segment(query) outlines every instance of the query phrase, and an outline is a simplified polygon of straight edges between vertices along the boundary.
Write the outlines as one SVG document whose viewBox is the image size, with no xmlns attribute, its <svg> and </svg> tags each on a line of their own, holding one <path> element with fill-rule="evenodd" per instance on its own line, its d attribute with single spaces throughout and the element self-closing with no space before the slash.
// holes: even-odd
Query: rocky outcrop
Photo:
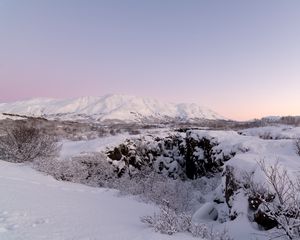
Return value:
<svg viewBox="0 0 300 240">
<path fill-rule="evenodd" d="M 208 177 L 212 176 L 216 173 L 222 171 L 223 169 L 224 162 L 232 158 L 236 153 L 232 152 L 228 155 L 222 153 L 222 150 L 217 150 L 215 147 L 219 144 L 216 139 L 203 136 L 198 136 L 197 134 L 193 134 L 193 131 L 187 131 L 186 136 L 186 157 L 185 155 L 186 163 L 186 174 L 188 178 L 193 179 L 198 178 L 204 176 L 208 176 Z"/>
<path fill-rule="evenodd" d="M 184 178 L 185 161 L 185 142 L 183 137 L 179 134 L 175 134 L 162 138 L 161 137 L 149 136 L 127 140 L 123 143 L 111 150 L 108 150 L 106 153 L 109 158 L 113 163 L 115 165 L 119 167 L 119 172 L 124 172 L 128 171 L 129 174 L 140 169 L 144 166 L 154 168 L 158 172 L 162 173 L 167 176 L 174 178 L 178 178 L 179 177 Z"/>
<path fill-rule="evenodd" d="M 113 163 L 119 167 L 122 167 L 122 172 L 139 169 L 143 166 L 152 167 L 158 172 L 162 173 L 167 176 L 175 178 L 184 178 L 195 179 L 203 176 L 212 177 L 214 174 L 222 171 L 224 162 L 233 157 L 235 153 L 223 154 L 221 150 L 215 149 L 218 145 L 217 139 L 212 139 L 205 137 L 196 137 L 192 133 L 192 131 L 187 131 L 186 135 L 182 134 L 171 134 L 165 137 L 150 136 L 150 135 L 138 138 L 126 140 L 124 143 L 112 149 L 107 150 L 106 154 Z"/>
<path fill-rule="evenodd" d="M 225 178 L 224 193 L 227 205 L 229 209 L 229 219 L 234 220 L 238 215 L 238 213 L 232 209 L 232 205 L 236 199 L 235 198 L 238 192 L 244 192 L 247 199 L 248 205 L 248 213 L 251 221 L 253 221 L 260 225 L 263 229 L 268 230 L 275 227 L 279 224 L 274 217 L 270 216 L 270 214 L 261 207 L 263 203 L 268 203 L 273 201 L 275 197 L 274 195 L 267 192 L 263 192 L 259 189 L 256 190 L 252 188 L 250 191 L 250 183 L 245 183 L 242 179 L 238 179 L 235 175 L 235 170 L 233 166 L 227 165 L 223 174 Z"/>
</svg>

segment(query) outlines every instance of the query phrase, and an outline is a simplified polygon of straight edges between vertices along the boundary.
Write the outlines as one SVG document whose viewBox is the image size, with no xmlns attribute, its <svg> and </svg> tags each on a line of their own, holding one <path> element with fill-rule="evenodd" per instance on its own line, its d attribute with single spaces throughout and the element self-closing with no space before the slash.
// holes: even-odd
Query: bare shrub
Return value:
<svg viewBox="0 0 300 240">
<path fill-rule="evenodd" d="M 267 140 L 273 139 L 273 137 L 271 133 L 272 132 L 265 132 L 261 134 L 258 136 L 262 139 Z"/>
<path fill-rule="evenodd" d="M 144 168 L 132 176 L 126 174 L 119 179 L 116 184 L 116 188 L 120 190 L 124 194 L 128 194 L 139 195 L 144 201 L 148 201 L 153 202 L 159 205 L 165 204 L 164 203 L 163 199 L 168 200 L 168 206 L 172 209 L 177 212 L 186 212 L 191 211 L 191 207 L 193 206 L 192 201 L 196 201 L 194 195 L 194 190 L 192 184 L 188 181 L 184 182 L 178 179 L 175 180 L 156 172 L 151 168 Z"/>
<path fill-rule="evenodd" d="M 137 129 L 129 129 L 128 131 L 129 135 L 136 135 L 141 134 L 141 131 Z"/>
<path fill-rule="evenodd" d="M 206 240 L 233 240 L 233 238 L 231 238 L 227 230 L 227 229 L 224 228 L 222 232 L 215 231 L 213 227 L 208 225 L 204 224 L 197 225 L 192 223 L 190 232 L 191 232 L 194 237 L 199 237 Z"/>
<path fill-rule="evenodd" d="M 170 208 L 167 201 L 165 201 L 165 204 L 161 206 L 159 214 L 155 214 L 152 216 L 146 216 L 141 218 L 141 222 L 145 223 L 154 228 L 155 231 L 165 234 L 167 234 L 171 235 L 175 233 L 180 231 L 179 227 L 180 225 L 180 218 L 175 212 L 175 211 Z"/>
<path fill-rule="evenodd" d="M 285 236 L 289 239 L 299 239 L 300 235 L 300 198 L 299 194 L 300 188 L 300 181 L 296 182 L 291 179 L 286 170 L 277 163 L 275 165 L 267 167 L 264 161 L 261 161 L 259 164 L 266 177 L 266 178 L 270 185 L 270 190 L 275 196 L 274 201 L 263 201 L 260 207 L 261 210 L 270 217 L 276 220 L 278 224 L 278 227 L 281 231 L 277 237 L 281 237 Z"/>
<path fill-rule="evenodd" d="M 105 155 L 98 153 L 89 154 L 76 156 L 70 159 L 66 159 L 62 160 L 55 159 L 51 161 L 38 161 L 34 163 L 34 167 L 40 171 L 44 172 L 51 175 L 59 180 L 74 182 L 88 185 L 98 187 L 110 187 L 114 186 L 116 181 L 117 175 L 114 168 L 107 160 Z"/>
<path fill-rule="evenodd" d="M 242 174 L 243 178 L 243 187 L 248 196 L 253 199 L 257 199 L 257 201 L 259 201 L 259 204 L 267 199 L 269 199 L 271 200 L 272 193 L 268 190 L 266 185 L 260 182 L 261 183 L 257 183 L 254 179 L 254 172 L 245 172 Z M 258 206 L 256 208 L 256 206 L 258 203 L 254 202 L 250 202 L 250 208 L 256 210 Z"/>
<path fill-rule="evenodd" d="M 229 235 L 225 228 L 222 233 L 213 230 L 213 228 L 205 224 L 193 224 L 191 216 L 183 213 L 178 214 L 174 210 L 170 208 L 168 201 L 164 200 L 164 204 L 160 208 L 160 212 L 151 216 L 147 216 L 141 217 L 141 221 L 146 224 L 153 228 L 157 232 L 159 232 L 163 234 L 167 234 L 171 235 L 178 232 L 187 232 L 191 233 L 195 237 L 199 237 L 203 239 L 210 240 L 232 240 Z"/>
<path fill-rule="evenodd" d="M 22 162 L 32 161 L 39 158 L 49 158 L 57 156 L 61 148 L 61 147 L 56 141 L 54 137 L 46 134 L 41 131 L 41 129 L 37 128 L 32 125 L 26 125 L 21 122 L 16 122 L 13 127 L 5 130 L 5 135 L 0 137 L 0 158 L 7 161 L 19 163 Z"/>
</svg>

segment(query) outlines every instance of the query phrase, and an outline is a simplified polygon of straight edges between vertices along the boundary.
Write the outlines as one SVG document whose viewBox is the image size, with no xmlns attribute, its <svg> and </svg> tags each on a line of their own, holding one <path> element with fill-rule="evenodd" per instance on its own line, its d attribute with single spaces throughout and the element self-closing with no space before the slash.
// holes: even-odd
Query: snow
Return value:
<svg viewBox="0 0 300 240">
<path fill-rule="evenodd" d="M 252 128 L 241 131 L 240 132 L 241 134 L 249 136 L 257 136 L 261 138 L 280 139 L 295 139 L 300 138 L 300 127 L 295 127 L 289 126 L 282 125 L 278 126 L 269 126 L 256 128 Z"/>
<path fill-rule="evenodd" d="M 93 188 L 78 184 L 56 181 L 52 177 L 44 175 L 35 171 L 29 167 L 21 164 L 16 164 L 0 161 L 0 239 L 9 240 L 180 240 L 192 240 L 194 238 L 187 234 L 176 234 L 172 236 L 164 235 L 155 232 L 139 221 L 139 217 L 146 215 L 151 215 L 158 209 L 154 206 L 139 202 L 132 198 L 128 197 L 119 197 L 117 191 L 100 188 Z"/>
<path fill-rule="evenodd" d="M 254 172 L 257 176 L 257 181 L 265 181 L 264 177 L 259 178 L 258 176 L 263 175 L 260 170 L 258 164 L 259 161 L 265 161 L 266 165 L 269 166 L 276 164 L 277 162 L 293 175 L 295 172 L 300 170 L 300 157 L 297 155 L 294 143 L 295 139 L 287 139 L 285 138 L 276 140 L 272 139 L 263 139 L 258 136 L 260 134 L 255 134 L 267 129 L 271 135 L 275 135 L 279 132 L 288 132 L 287 136 L 298 138 L 300 137 L 299 128 L 291 128 L 288 130 L 282 130 L 282 127 L 270 127 L 266 128 L 247 129 L 241 132 L 248 134 L 249 135 L 241 135 L 234 131 L 212 131 L 198 130 L 190 132 L 193 138 L 200 138 L 204 137 L 219 143 L 214 149 L 218 153 L 221 149 L 220 158 L 222 154 L 228 154 L 231 152 L 236 152 L 235 156 L 229 160 L 226 164 L 232 166 L 241 172 Z"/>
<path fill-rule="evenodd" d="M 195 239 L 189 234 L 180 233 L 170 236 L 157 233 L 139 221 L 141 216 L 151 215 L 158 210 L 157 206 L 143 203 L 132 197 L 120 197 L 117 191 L 100 188 L 93 188 L 78 184 L 57 181 L 51 177 L 38 172 L 23 164 L 14 164 L 0 161 L 0 239 L 9 240 L 35 240 L 39 239 L 50 240 L 136 240 L 190 240 Z M 226 165 L 234 167 L 234 174 L 237 180 L 243 180 L 245 172 L 253 174 L 253 180 L 258 183 L 267 184 L 266 179 L 258 164 L 259 160 L 265 160 L 266 167 L 272 166 L 278 162 L 280 166 L 285 168 L 290 176 L 294 176 L 300 169 L 300 157 L 296 154 L 294 140 L 300 137 L 300 129 L 288 126 L 270 126 L 268 127 L 246 129 L 238 132 L 232 131 L 221 131 L 193 130 L 187 133 L 195 139 L 208 138 L 217 144 L 213 148 L 217 158 L 235 152 L 231 159 L 225 162 L 224 169 Z M 223 222 L 213 221 L 207 214 L 213 209 L 213 215 L 219 214 L 219 218 L 229 213 L 226 203 L 218 204 L 212 203 L 215 197 L 223 194 L 224 182 L 212 193 L 208 193 L 203 197 L 206 201 L 194 216 L 198 222 L 205 222 L 213 225 L 214 230 L 221 232 L 225 227 L 234 239 L 253 239 L 264 240 L 269 238 L 268 232 L 260 230 L 257 225 L 249 220 L 250 216 L 247 197 L 242 189 L 238 190 L 231 202 L 232 206 L 230 212 L 237 212 L 237 218 L 232 221 Z M 119 135 L 84 141 L 63 141 L 61 157 L 65 158 L 87 152 L 100 152 L 109 147 L 116 146 L 121 143 L 127 138 L 134 138 L 134 136 L 124 135 Z M 170 168 L 178 167 L 170 158 L 161 156 L 160 160 L 168 164 Z M 165 129 L 157 134 L 163 136 L 169 132 Z M 204 151 L 199 148 L 196 154 L 202 156 Z M 261 138 L 265 133 L 273 139 Z M 114 164 L 122 164 L 117 160 Z M 150 138 L 146 133 L 145 139 Z"/>
<path fill-rule="evenodd" d="M 61 158 L 65 158 L 81 154 L 81 153 L 96 152 L 100 152 L 105 150 L 106 148 L 120 144 L 123 142 L 129 137 L 128 134 L 121 134 L 114 136 L 110 136 L 88 140 L 73 141 L 67 140 L 63 140 L 62 143 L 62 148 L 60 154 Z"/>
<path fill-rule="evenodd" d="M 215 156 L 222 158 L 223 154 L 228 155 L 233 152 L 237 153 L 228 161 L 224 165 L 229 165 L 234 167 L 235 175 L 238 179 L 243 180 L 245 172 L 249 173 L 253 173 L 254 182 L 267 184 L 266 179 L 258 164 L 259 161 L 264 160 L 267 167 L 272 166 L 278 162 L 280 166 L 286 168 L 289 174 L 293 177 L 300 169 L 300 165 L 299 156 L 296 152 L 294 143 L 294 139 L 263 139 L 259 137 L 259 134 L 253 134 L 265 130 L 274 135 L 279 132 L 288 132 L 289 137 L 299 138 L 299 128 L 287 128 L 283 126 L 276 127 L 249 129 L 243 130 L 243 133 L 248 133 L 248 135 L 242 135 L 234 131 L 222 131 L 194 130 L 190 131 L 190 136 L 199 139 L 204 137 L 218 144 L 213 147 L 216 154 Z M 246 213 L 245 206 L 241 207 L 237 202 L 241 203 L 246 201 L 240 195 L 240 199 L 234 202 L 237 212 L 242 212 Z M 161 156 L 157 162 L 158 165 L 160 161 L 162 161 L 171 168 L 176 168 L 177 166 L 169 164 L 171 160 L 167 157 Z M 100 152 L 101 148 L 95 143 L 102 140 L 93 140 L 95 144 L 94 149 L 98 149 Z M 196 152 L 197 155 L 202 156 L 203 154 L 203 150 L 199 148 Z M 80 149 L 80 142 L 78 142 L 74 149 Z M 89 144 L 90 148 L 93 148 L 93 144 Z M 71 145 L 75 143 L 67 143 Z M 66 152 L 71 152 L 70 149 Z M 160 166 L 154 166 L 157 168 Z"/>
<path fill-rule="evenodd" d="M 284 126 L 269 126 L 261 128 L 254 128 L 242 130 L 238 133 L 234 131 L 219 131 L 193 130 L 188 132 L 189 136 L 195 139 L 205 138 L 217 144 L 213 148 L 216 158 L 222 159 L 224 153 L 226 155 L 232 152 L 236 153 L 225 163 L 224 169 L 227 165 L 233 167 L 234 173 L 234 177 L 241 182 L 245 182 L 245 173 L 249 174 L 253 174 L 253 183 L 260 184 L 265 187 L 269 187 L 269 183 L 258 162 L 263 161 L 267 169 L 278 163 L 279 171 L 286 170 L 292 181 L 296 181 L 300 170 L 300 156 L 296 153 L 295 140 L 300 138 L 300 132 L 298 127 Z M 268 232 L 260 230 L 257 224 L 249 220 L 254 217 L 249 213 L 248 200 L 244 190 L 240 188 L 231 200 L 232 207 L 230 211 L 237 214 L 237 218 L 232 221 L 227 221 L 221 225 L 215 222 L 212 223 L 216 229 L 220 229 L 220 226 L 226 227 L 230 235 L 235 239 L 269 239 L 276 229 Z M 225 205 L 217 205 L 218 213 L 223 216 L 222 212 L 229 212 Z M 224 189 L 225 183 L 225 177 L 223 181 L 221 189 Z M 282 237 L 277 239 L 286 239 Z M 268 136 L 266 138 L 261 136 Z"/>
<path fill-rule="evenodd" d="M 192 218 L 192 222 L 198 224 L 204 223 L 204 222 L 208 221 L 212 221 L 217 219 L 218 215 L 218 213 L 215 207 L 215 204 L 210 202 L 206 202 L 193 214 Z"/>
<path fill-rule="evenodd" d="M 205 118 L 206 119 L 223 119 L 225 118 L 212 111 L 204 107 L 191 103 L 192 104 L 184 103 L 179 104 L 169 103 L 164 103 L 155 99 L 138 97 L 126 95 L 108 95 L 100 97 L 84 97 L 64 100 L 54 99 L 33 99 L 25 101 L 21 101 L 12 103 L 4 103 L 0 104 L 0 113 L 8 113 L 35 116 L 41 116 L 74 120 L 74 118 L 90 118 L 102 121 L 107 120 L 140 121 L 145 118 L 151 119 L 164 120 L 167 118 L 172 118 L 184 120 Z M 7 117 L 1 114 L 0 117 L 4 118 Z"/>
</svg>

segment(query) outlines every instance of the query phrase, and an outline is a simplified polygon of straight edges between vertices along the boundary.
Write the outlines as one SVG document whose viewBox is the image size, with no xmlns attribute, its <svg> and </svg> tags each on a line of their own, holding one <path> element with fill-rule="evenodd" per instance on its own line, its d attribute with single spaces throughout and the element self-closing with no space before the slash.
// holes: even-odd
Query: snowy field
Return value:
<svg viewBox="0 0 300 240">
<path fill-rule="evenodd" d="M 0 161 L 0 239 L 7 240 L 122 240 L 183 240 L 202 239 L 193 237 L 190 233 L 176 233 L 170 236 L 158 233 L 140 221 L 140 217 L 158 212 L 158 206 L 143 202 L 136 197 L 126 196 L 119 196 L 118 191 L 104 188 L 94 188 L 80 184 L 58 181 L 51 177 L 32 169 L 29 164 L 19 164 Z M 218 221 L 202 221 L 207 224 L 212 225 L 216 231 L 221 232 L 226 229 L 233 240 L 268 240 L 277 234 L 276 230 L 264 231 L 252 219 L 253 212 L 249 211 L 247 190 L 239 187 L 231 198 L 229 209 L 224 200 L 225 178 L 225 167 L 233 167 L 235 180 L 242 186 L 244 181 L 246 181 L 244 173 L 251 173 L 253 182 L 261 184 L 269 190 L 267 179 L 259 165 L 259 161 L 264 161 L 266 168 L 270 168 L 276 164 L 286 170 L 291 179 L 295 180 L 300 171 L 300 159 L 295 144 L 295 139 L 300 138 L 299 128 L 284 126 L 255 128 L 237 131 L 218 131 L 194 130 L 190 132 L 190 137 L 196 140 L 204 138 L 215 144 L 212 149 L 213 156 L 217 159 L 232 154 L 231 158 L 224 163 L 223 170 L 223 176 L 220 186 L 203 198 L 208 203 L 217 211 Z M 85 141 L 64 141 L 60 157 L 64 159 L 86 152 L 103 152 L 109 147 L 117 146 L 128 138 L 136 138 L 140 136 L 119 135 Z M 158 136 L 163 137 L 168 134 L 165 128 Z M 216 198 L 223 199 L 222 203 L 217 205 L 214 201 Z M 199 148 L 196 153 L 200 156 L 205 153 Z M 237 215 L 231 221 L 229 212 Z M 203 208 L 198 214 L 205 214 Z M 276 239 L 288 239 L 283 236 Z"/>
<path fill-rule="evenodd" d="M 163 235 L 155 232 L 139 221 L 140 217 L 152 213 L 157 209 L 153 206 L 139 202 L 129 197 L 119 197 L 116 191 L 100 188 L 93 188 L 78 184 L 57 181 L 50 177 L 37 172 L 27 166 L 0 161 L 0 239 L 3 240 L 142 240 L 155 240 L 180 239 L 189 240 L 194 239 L 190 235 L 184 234 L 177 234 L 173 236 Z"/>
</svg>

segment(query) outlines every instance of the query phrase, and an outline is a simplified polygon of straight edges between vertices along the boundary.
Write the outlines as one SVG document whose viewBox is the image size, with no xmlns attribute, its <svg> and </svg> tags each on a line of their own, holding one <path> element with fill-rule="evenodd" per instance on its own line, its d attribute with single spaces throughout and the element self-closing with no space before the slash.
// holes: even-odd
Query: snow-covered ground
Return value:
<svg viewBox="0 0 300 240">
<path fill-rule="evenodd" d="M 192 240 L 194 238 L 187 234 L 177 234 L 172 236 L 164 235 L 155 232 L 139 221 L 141 216 L 152 214 L 156 209 L 154 206 L 139 202 L 131 197 L 119 197 L 116 191 L 100 188 L 93 188 L 78 184 L 57 181 L 50 177 L 37 172 L 29 167 L 22 164 L 16 164 L 0 161 L 0 239 L 3 240 L 169 240 Z"/>
<path fill-rule="evenodd" d="M 157 206 L 144 203 L 133 197 L 126 197 L 118 195 L 118 191 L 101 188 L 94 188 L 74 183 L 58 181 L 51 177 L 32 169 L 29 165 L 9 163 L 0 160 L 0 240 L 98 240 L 188 240 L 197 239 L 188 233 L 177 233 L 171 236 L 161 234 L 148 227 L 140 221 L 140 216 L 151 215 L 158 210 Z M 205 138 L 217 143 L 213 148 L 215 158 L 235 152 L 234 156 L 226 162 L 224 167 L 229 166 L 234 167 L 235 175 L 238 181 L 243 181 L 243 172 L 253 173 L 253 180 L 259 183 L 268 184 L 258 164 L 259 160 L 264 160 L 267 168 L 278 163 L 287 170 L 291 177 L 297 175 L 300 171 L 300 157 L 296 152 L 294 140 L 300 138 L 300 129 L 287 126 L 278 126 L 276 127 L 253 128 L 237 132 L 233 131 L 218 131 L 196 130 L 191 131 L 191 137 L 198 139 Z M 213 203 L 220 217 L 224 216 L 225 222 L 217 221 L 207 222 L 214 226 L 214 230 L 221 232 L 225 227 L 233 239 L 265 240 L 270 237 L 270 232 L 262 231 L 256 223 L 250 221 L 252 214 L 249 210 L 247 197 L 244 190 L 240 189 L 236 192 L 232 201 L 232 207 L 230 211 L 237 213 L 237 218 L 230 222 L 228 216 L 228 208 L 226 204 L 215 204 L 213 199 L 219 194 L 224 196 L 224 177 L 222 183 L 213 193 L 205 197 L 206 201 Z M 63 141 L 63 147 L 61 153 L 61 158 L 67 158 L 85 152 L 102 152 L 108 147 L 117 146 L 127 138 L 133 138 L 137 136 L 123 135 L 119 135 L 85 141 Z M 157 135 L 163 136 L 169 132 L 165 129 Z"/>
<path fill-rule="evenodd" d="M 234 178 L 239 182 L 245 183 L 249 183 L 246 174 L 252 174 L 252 180 L 254 184 L 258 184 L 266 189 L 272 189 L 259 163 L 264 163 L 267 170 L 278 164 L 279 168 L 279 172 L 286 170 L 289 177 L 292 181 L 297 182 L 297 177 L 300 173 L 300 158 L 295 145 L 295 139 L 300 139 L 300 133 L 299 128 L 287 126 L 271 126 L 266 127 L 246 129 L 238 133 L 234 131 L 191 131 L 191 137 L 197 139 L 205 138 L 218 144 L 212 150 L 217 154 L 213 155 L 218 158 L 222 158 L 223 154 L 227 155 L 233 152 L 236 154 L 225 163 L 224 170 L 226 166 L 233 167 Z M 232 221 L 227 221 L 226 226 L 231 236 L 235 239 L 272 239 L 277 234 L 276 229 L 268 231 L 262 231 L 260 227 L 255 223 L 250 221 L 254 214 L 249 210 L 248 199 L 243 188 L 239 188 L 236 192 L 234 196 L 231 200 L 232 207 L 230 211 L 237 213 L 237 218 Z M 280 236 L 275 239 L 288 239 L 283 235 Z M 222 189 L 225 190 L 225 178 L 223 178 L 223 184 Z M 218 206 L 220 212 L 224 206 Z"/>
<path fill-rule="evenodd" d="M 255 136 L 266 139 L 295 139 L 300 138 L 300 127 L 295 127 L 283 125 L 278 125 L 280 126 L 269 126 L 256 128 L 252 128 L 240 131 L 241 134 L 249 136 Z"/>
<path fill-rule="evenodd" d="M 81 154 L 81 153 L 94 152 L 99 152 L 104 150 L 108 147 L 115 146 L 122 143 L 125 139 L 129 137 L 129 135 L 127 134 L 119 134 L 119 135 L 93 139 L 91 140 L 86 140 L 74 141 L 66 140 L 62 141 L 62 148 L 60 154 L 62 158 L 69 157 Z"/>
<path fill-rule="evenodd" d="M 247 129 L 241 132 L 246 135 L 241 135 L 234 131 L 193 131 L 193 135 L 198 138 L 207 137 L 205 138 L 212 139 L 220 144 L 215 147 L 215 151 L 222 150 L 222 154 L 228 154 L 235 151 L 236 155 L 225 164 L 229 165 L 233 165 L 237 168 L 250 172 L 259 170 L 257 163 L 263 159 L 267 165 L 273 165 L 277 162 L 286 168 L 290 172 L 300 171 L 300 157 L 296 152 L 295 139 L 300 138 L 300 133 L 299 128 L 291 128 L 288 130 L 282 130 L 282 128 L 270 127 L 266 128 Z M 274 136 L 282 136 L 286 133 L 283 138 L 273 139 L 264 139 L 259 136 L 266 131 Z"/>
</svg>

